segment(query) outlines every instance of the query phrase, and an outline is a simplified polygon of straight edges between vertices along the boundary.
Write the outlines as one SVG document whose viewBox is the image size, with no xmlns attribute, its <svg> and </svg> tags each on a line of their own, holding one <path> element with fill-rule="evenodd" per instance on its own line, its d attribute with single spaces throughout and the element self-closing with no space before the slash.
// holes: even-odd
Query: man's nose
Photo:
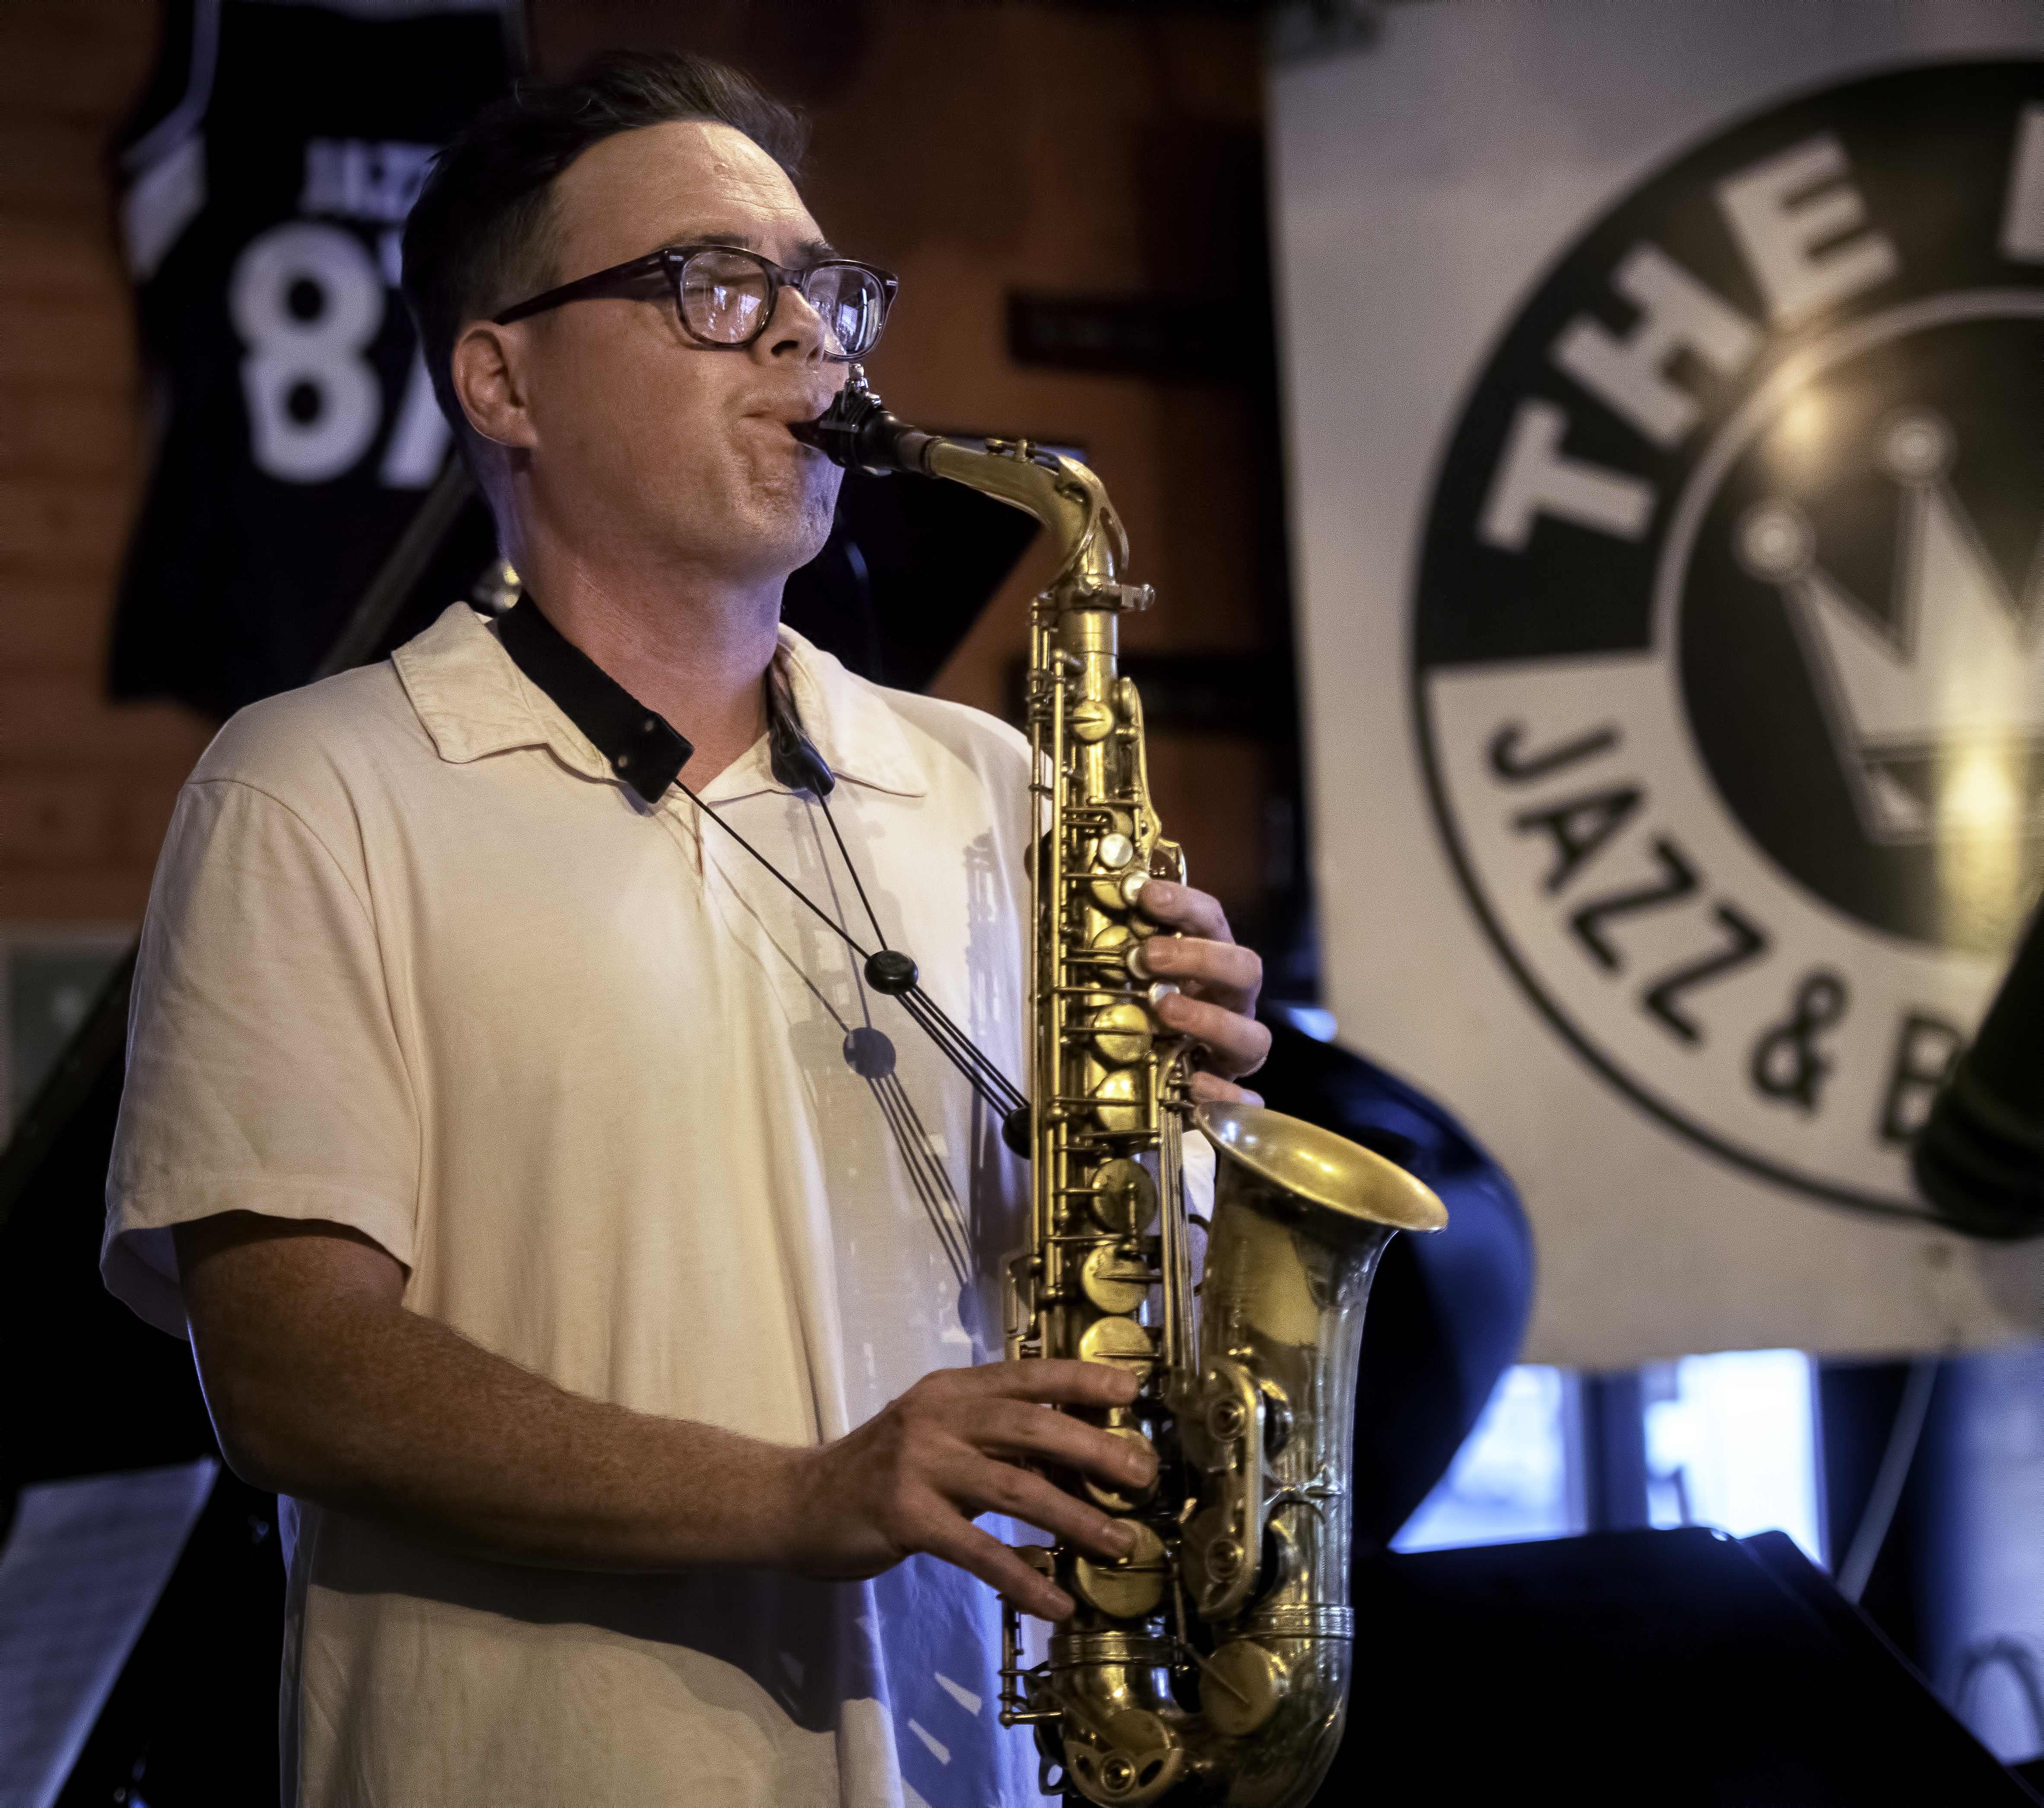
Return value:
<svg viewBox="0 0 2044 1808">
<path fill-rule="evenodd" d="M 767 329 L 755 344 L 755 349 L 769 361 L 820 362 L 830 348 L 830 331 L 806 296 L 791 282 L 780 287 Z"/>
</svg>

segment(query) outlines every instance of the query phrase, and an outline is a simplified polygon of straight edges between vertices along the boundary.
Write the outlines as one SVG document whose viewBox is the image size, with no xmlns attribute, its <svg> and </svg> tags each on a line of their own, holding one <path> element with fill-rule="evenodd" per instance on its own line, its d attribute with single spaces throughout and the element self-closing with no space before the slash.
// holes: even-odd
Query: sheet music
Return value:
<svg viewBox="0 0 2044 1808">
<path fill-rule="evenodd" d="M 205 1458 L 189 1464 L 83 1478 L 25 1488 L 0 1564 L 0 1808 L 51 1808 L 169 1579 L 218 1476 L 218 1464 Z"/>
</svg>

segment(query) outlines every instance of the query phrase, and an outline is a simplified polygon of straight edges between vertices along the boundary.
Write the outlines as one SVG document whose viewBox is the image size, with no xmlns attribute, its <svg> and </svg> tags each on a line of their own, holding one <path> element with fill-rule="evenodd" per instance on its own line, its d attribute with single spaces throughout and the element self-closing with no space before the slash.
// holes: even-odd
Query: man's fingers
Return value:
<svg viewBox="0 0 2044 1808">
<path fill-rule="evenodd" d="M 1013 1361 L 949 1372 L 976 1390 L 1043 1403 L 1111 1407 L 1132 1404 L 1139 1392 L 1139 1384 L 1130 1372 L 1107 1365 L 1070 1359 L 1039 1358 Z"/>
<path fill-rule="evenodd" d="M 1262 1107 L 1266 1102 L 1262 1095 L 1227 1081 L 1212 1073 L 1196 1072 L 1191 1077 L 1189 1091 L 1196 1103 L 1240 1104 Z"/>
<path fill-rule="evenodd" d="M 1271 1033 L 1263 1024 L 1218 1006 L 1181 994 L 1163 997 L 1156 1008 L 1157 1018 L 1166 1027 L 1197 1040 L 1208 1051 L 1208 1066 L 1225 1078 L 1248 1076 L 1263 1064 L 1271 1046 Z"/>
<path fill-rule="evenodd" d="M 1128 1555 L 1132 1537 L 1120 1522 L 1041 1476 L 992 1457 L 976 1457 L 948 1470 L 937 1482 L 941 1492 L 956 1503 L 965 1518 L 993 1512 L 1038 1529 L 1059 1541 L 1070 1543 L 1094 1557 L 1110 1562 Z"/>
<path fill-rule="evenodd" d="M 1264 1064 L 1271 1044 L 1270 1033 L 1252 1016 L 1263 976 L 1260 956 L 1233 942 L 1224 913 L 1216 899 L 1189 888 L 1153 879 L 1142 891 L 1139 908 L 1152 920 L 1185 932 L 1178 937 L 1155 937 L 1139 946 L 1129 963 L 1136 977 L 1169 981 L 1180 990 L 1161 997 L 1155 1009 L 1162 1026 L 1198 1041 L 1206 1050 L 1206 1065 L 1224 1081 L 1251 1074 Z M 1209 1090 L 1197 1095 L 1208 1100 L 1237 1096 Z"/>
<path fill-rule="evenodd" d="M 974 1439 L 981 1449 L 1011 1457 L 1043 1461 L 1085 1472 L 1111 1487 L 1145 1487 L 1155 1477 L 1156 1461 L 1145 1445 L 1095 1427 L 1071 1416 L 1044 1411 L 1035 1405 L 1004 1401 L 989 1407 Z"/>
<path fill-rule="evenodd" d="M 1254 950 L 1231 942 L 1178 937 L 1158 937 L 1140 945 L 1131 968 L 1139 977 L 1166 980 L 1196 991 L 1197 995 L 1238 1012 L 1251 1009 L 1261 986 L 1263 964 Z"/>
<path fill-rule="evenodd" d="M 1138 908 L 1151 920 L 1190 935 L 1224 942 L 1233 941 L 1224 912 L 1216 898 L 1191 887 L 1160 879 L 1148 880 L 1141 892 Z"/>
<path fill-rule="evenodd" d="M 932 1541 L 927 1548 L 932 1555 L 979 1578 L 1015 1603 L 1024 1611 L 1053 1622 L 1070 1617 L 1076 1606 L 1070 1596 L 997 1538 L 968 1522 L 958 1521 L 947 1535 Z"/>
</svg>

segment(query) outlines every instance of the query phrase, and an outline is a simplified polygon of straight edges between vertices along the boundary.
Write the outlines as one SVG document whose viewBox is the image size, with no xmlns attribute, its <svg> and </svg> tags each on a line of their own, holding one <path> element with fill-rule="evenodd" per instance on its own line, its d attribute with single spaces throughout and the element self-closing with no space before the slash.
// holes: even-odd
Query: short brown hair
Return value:
<svg viewBox="0 0 2044 1808">
<path fill-rule="evenodd" d="M 440 408 L 465 443 L 467 423 L 451 386 L 451 353 L 461 328 L 547 286 L 551 271 L 551 205 L 553 180 L 596 143 L 620 133 L 674 121 L 701 120 L 726 124 L 759 144 L 793 180 L 807 143 L 807 123 L 737 71 L 687 52 L 608 52 L 574 76 L 551 83 L 523 82 L 478 113 L 436 157 L 404 228 L 402 286 Z"/>
</svg>

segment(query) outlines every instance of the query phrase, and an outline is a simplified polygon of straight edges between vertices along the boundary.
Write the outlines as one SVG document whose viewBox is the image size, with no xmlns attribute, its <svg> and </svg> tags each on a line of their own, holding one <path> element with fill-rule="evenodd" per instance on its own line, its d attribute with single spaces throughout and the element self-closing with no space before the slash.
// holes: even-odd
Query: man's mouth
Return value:
<svg viewBox="0 0 2044 1808">
<path fill-rule="evenodd" d="M 783 397 L 745 412 L 743 419 L 757 423 L 770 432 L 777 428 L 808 455 L 820 458 L 824 456 L 805 437 L 804 431 L 828 410 L 835 397 L 801 398 Z"/>
<path fill-rule="evenodd" d="M 825 459 L 827 455 L 818 443 L 814 432 L 816 422 L 826 410 L 820 410 L 817 416 L 804 416 L 786 421 L 784 424 L 786 432 L 804 453 L 818 459 Z"/>
</svg>

